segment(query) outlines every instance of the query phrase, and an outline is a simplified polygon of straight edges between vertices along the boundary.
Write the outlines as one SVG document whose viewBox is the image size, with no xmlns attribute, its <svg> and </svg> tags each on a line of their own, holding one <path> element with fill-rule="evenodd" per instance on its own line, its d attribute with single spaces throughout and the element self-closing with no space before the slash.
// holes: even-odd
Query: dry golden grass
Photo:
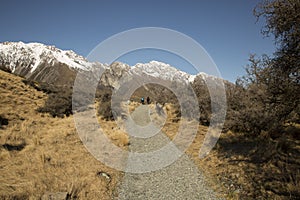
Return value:
<svg viewBox="0 0 300 200">
<path fill-rule="evenodd" d="M 44 194 L 48 192 L 68 192 L 73 198 L 86 199 L 111 199 L 115 189 L 117 181 L 121 179 L 122 173 L 108 167 L 93 158 L 83 145 L 77 134 L 72 117 L 64 118 L 53 118 L 46 114 L 40 114 L 35 111 L 38 107 L 43 105 L 46 101 L 47 95 L 32 88 L 26 85 L 22 82 L 22 78 L 0 71 L 0 115 L 8 119 L 9 124 L 0 129 L 0 199 L 39 199 Z M 113 122 L 106 122 L 104 127 L 103 127 L 116 144 L 125 148 L 128 143 L 126 137 L 121 130 L 112 130 Z M 109 176 L 102 176 L 103 172 Z"/>
<path fill-rule="evenodd" d="M 97 119 L 99 124 L 103 130 L 104 134 L 110 139 L 113 144 L 125 150 L 129 149 L 128 148 L 129 142 L 129 138 L 127 134 L 119 126 L 116 121 L 109 121 L 102 118 L 104 117 L 100 116 L 97 116 Z M 101 106 L 99 102 L 96 102 L 96 110 L 98 110 L 100 106 Z"/>
<path fill-rule="evenodd" d="M 100 163 L 86 150 L 78 136 L 74 124 L 73 117 L 63 118 L 53 118 L 46 114 L 37 113 L 35 110 L 44 104 L 48 96 L 24 84 L 22 78 L 0 71 L 0 116 L 9 120 L 9 125 L 0 128 L 0 199 L 40 199 L 42 195 L 48 192 L 68 192 L 72 198 L 85 199 L 111 199 L 115 192 L 117 182 L 121 180 L 123 174 Z M 261 143 L 257 140 L 248 140 L 244 135 L 230 132 L 221 135 L 218 143 L 208 156 L 201 160 L 197 157 L 208 128 L 200 125 L 195 139 L 186 152 L 205 174 L 210 181 L 210 185 L 221 193 L 228 199 L 251 199 L 255 198 L 288 199 L 289 193 L 298 194 L 300 186 L 300 161 L 299 157 L 300 147 L 300 142 L 286 139 L 282 141 L 268 141 Z M 129 143 L 127 134 L 118 127 L 114 121 L 105 121 L 98 117 L 99 122 L 104 132 L 114 144 L 126 150 Z M 176 116 L 176 109 L 170 104 L 166 104 L 164 108 L 167 115 L 166 121 L 162 129 L 172 140 L 177 133 L 180 121 Z M 140 104 L 133 101 L 129 106 L 129 112 L 133 112 Z M 160 123 L 164 120 L 159 116 L 151 116 Z M 292 129 L 286 131 L 299 131 L 299 126 Z M 149 109 L 155 109 L 155 105 L 151 104 Z"/>
<path fill-rule="evenodd" d="M 199 125 L 197 135 L 192 143 L 186 151 L 198 167 L 202 170 L 209 181 L 210 186 L 213 188 L 226 199 L 251 199 L 255 198 L 280 199 L 297 199 L 297 195 L 300 195 L 299 189 L 300 187 L 300 154 L 300 141 L 292 140 L 283 137 L 281 141 L 279 140 L 272 141 L 255 138 L 248 138 L 243 134 L 229 132 L 222 134 L 218 142 L 211 152 L 203 159 L 199 159 L 199 151 L 201 147 L 208 129 L 206 126 Z M 165 124 L 163 130 L 171 140 L 177 134 L 180 121 L 174 120 L 176 116 L 173 105 L 167 104 L 164 108 L 168 116 Z M 299 126 L 295 124 L 294 128 L 289 127 L 286 131 L 295 131 L 295 127 L 299 131 Z"/>
<path fill-rule="evenodd" d="M 99 122 L 100 125 L 104 132 L 111 141 L 112 143 L 121 148 L 127 151 L 129 143 L 129 138 L 127 134 L 119 127 L 118 126 L 115 121 L 105 121 L 98 118 Z"/>
<path fill-rule="evenodd" d="M 127 108 L 128 108 L 129 113 L 135 112 L 134 111 L 137 107 L 141 105 L 140 103 L 133 101 L 131 102 L 130 103 Z"/>
<path fill-rule="evenodd" d="M 260 137 L 254 138 L 247 137 L 242 133 L 236 133 L 228 132 L 221 135 L 219 141 L 209 154 L 203 159 L 199 159 L 199 152 L 209 127 L 205 126 L 199 125 L 197 134 L 189 148 L 185 151 L 193 160 L 198 167 L 203 171 L 209 181 L 210 186 L 216 190 L 226 199 L 298 199 L 300 195 L 300 140 L 290 139 L 284 135 L 280 138 L 273 140 L 268 137 L 264 137 L 263 133 Z M 162 129 L 170 139 L 174 139 L 175 135 L 177 134 L 180 123 L 176 117 L 176 111 L 174 106 L 170 104 L 166 104 L 164 108 L 167 115 L 167 120 Z M 298 124 L 288 124 L 285 131 L 289 135 L 299 135 L 300 127 Z"/>
</svg>

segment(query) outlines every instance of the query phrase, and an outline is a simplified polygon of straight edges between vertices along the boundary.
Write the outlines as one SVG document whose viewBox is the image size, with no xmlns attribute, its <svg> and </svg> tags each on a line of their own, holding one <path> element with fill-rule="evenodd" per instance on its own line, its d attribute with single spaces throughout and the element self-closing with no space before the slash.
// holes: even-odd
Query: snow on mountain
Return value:
<svg viewBox="0 0 300 200">
<path fill-rule="evenodd" d="M 187 82 L 191 82 L 194 80 L 194 76 L 187 73 L 179 70 L 166 63 L 156 61 L 152 61 L 148 63 L 138 63 L 130 69 L 131 74 L 132 73 L 139 74 L 147 74 L 147 75 L 166 80 L 174 81 Z"/>
<path fill-rule="evenodd" d="M 220 78 L 201 72 L 196 75 L 192 75 L 185 72 L 181 71 L 174 67 L 168 64 L 162 62 L 156 61 L 152 61 L 148 63 L 138 63 L 134 66 L 130 68 L 130 73 L 139 74 L 141 75 L 144 74 L 158 78 L 165 79 L 163 80 L 177 81 L 187 83 L 193 83 L 197 77 L 199 77 L 204 81 L 209 79 L 215 81 L 220 80 Z"/>
<path fill-rule="evenodd" d="M 26 44 L 22 42 L 5 42 L 0 44 L 0 57 L 2 64 L 8 65 L 11 72 L 14 72 L 19 64 L 22 63 L 22 67 L 23 66 L 30 68 L 31 73 L 35 71 L 40 65 L 46 63 L 50 65 L 54 65 L 56 63 L 62 63 L 67 65 L 72 68 L 76 69 L 89 70 L 93 64 L 89 62 L 83 57 L 78 55 L 70 50 L 61 50 L 53 46 L 48 46 L 43 44 L 37 43 L 30 43 Z"/>
<path fill-rule="evenodd" d="M 154 61 L 147 63 L 138 63 L 132 67 L 126 64 L 119 62 L 115 62 L 108 66 L 105 64 L 89 62 L 83 57 L 70 50 L 63 50 L 59 49 L 54 46 L 48 46 L 43 44 L 37 43 L 9 42 L 0 43 L 0 68 L 36 81 L 47 82 L 63 84 L 70 83 L 75 80 L 77 70 L 90 71 L 99 67 L 105 69 L 100 81 L 103 84 L 109 86 L 114 86 L 118 85 L 118 81 L 124 76 L 137 75 L 142 78 L 146 75 L 147 76 L 158 78 L 169 81 L 177 81 L 183 83 L 193 83 L 196 78 L 199 77 L 203 80 L 211 79 L 212 80 L 215 78 L 204 73 L 200 73 L 196 75 L 191 75 L 185 72 L 181 71 L 170 65 L 162 62 Z M 63 80 L 68 78 L 68 81 Z"/>
</svg>

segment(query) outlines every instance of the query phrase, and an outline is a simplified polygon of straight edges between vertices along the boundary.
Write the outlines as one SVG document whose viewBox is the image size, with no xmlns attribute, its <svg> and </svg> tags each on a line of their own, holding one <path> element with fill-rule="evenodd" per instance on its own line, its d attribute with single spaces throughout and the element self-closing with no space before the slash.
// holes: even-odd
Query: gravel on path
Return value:
<svg viewBox="0 0 300 200">
<path fill-rule="evenodd" d="M 138 158 L 132 159 L 129 155 L 127 162 L 127 169 L 132 169 L 126 171 L 131 171 L 136 168 L 141 167 L 149 168 L 147 173 L 125 173 L 125 174 L 117 189 L 118 196 L 114 199 L 125 200 L 159 200 L 163 199 L 170 200 L 183 200 L 218 199 L 214 191 L 210 188 L 208 186 L 202 173 L 188 156 L 184 153 L 171 164 L 165 167 L 155 171 L 151 171 L 151 168 L 155 168 L 155 166 L 145 165 L 147 160 L 142 160 L 145 158 Z M 145 153 L 155 152 L 164 147 L 172 141 L 162 132 L 160 131 L 155 135 L 148 138 L 139 138 L 131 136 L 129 140 L 130 142 L 129 150 L 132 152 Z M 147 105 L 141 105 L 131 115 L 132 120 L 138 125 L 142 126 L 146 126 L 151 120 L 149 116 L 149 110 Z M 164 155 L 168 157 L 172 155 Z M 137 163 L 136 159 L 140 159 Z"/>
</svg>

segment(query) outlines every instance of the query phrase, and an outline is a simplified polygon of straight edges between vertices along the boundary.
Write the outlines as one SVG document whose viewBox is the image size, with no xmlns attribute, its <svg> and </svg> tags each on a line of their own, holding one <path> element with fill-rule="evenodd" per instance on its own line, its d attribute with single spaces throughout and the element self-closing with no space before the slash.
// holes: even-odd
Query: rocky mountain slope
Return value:
<svg viewBox="0 0 300 200">
<path fill-rule="evenodd" d="M 191 75 L 162 62 L 154 61 L 147 63 L 139 63 L 132 67 L 124 63 L 118 62 L 113 63 L 109 66 L 106 64 L 89 62 L 83 57 L 70 50 L 63 50 L 59 49 L 54 46 L 48 46 L 43 44 L 37 43 L 9 42 L 5 42 L 0 44 L 0 69 L 19 75 L 38 82 L 45 82 L 58 85 L 70 84 L 75 80 L 76 74 L 79 70 L 89 71 L 96 68 L 100 68 L 105 69 L 100 81 L 103 85 L 115 87 L 120 78 L 127 75 L 148 76 L 170 81 L 175 81 L 185 83 L 194 83 L 195 78 L 199 77 L 204 80 L 211 78 L 215 78 L 204 73 L 200 73 L 197 75 Z"/>
<path fill-rule="evenodd" d="M 22 42 L 5 42 L 0 44 L 0 69 L 19 75 L 38 82 L 44 82 L 61 85 L 68 84 L 72 83 L 78 70 L 88 70 L 92 68 L 93 63 L 89 63 L 86 59 L 78 55 L 72 51 L 67 51 L 61 50 L 53 46 L 47 46 L 43 44 L 37 43 L 30 43 L 26 44 Z"/>
</svg>

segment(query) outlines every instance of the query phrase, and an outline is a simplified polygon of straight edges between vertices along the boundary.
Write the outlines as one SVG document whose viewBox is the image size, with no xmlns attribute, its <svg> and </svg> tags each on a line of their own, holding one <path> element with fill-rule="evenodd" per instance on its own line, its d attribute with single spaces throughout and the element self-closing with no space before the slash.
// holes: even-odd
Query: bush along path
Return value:
<svg viewBox="0 0 300 200">
<path fill-rule="evenodd" d="M 153 166 L 151 166 L 152 161 L 144 160 L 149 158 L 129 156 L 127 163 L 127 167 L 126 171 L 129 171 L 124 176 L 118 187 L 115 199 L 125 200 L 135 200 L 139 199 L 143 200 L 150 199 L 148 200 L 157 199 L 184 200 L 217 199 L 215 192 L 211 189 L 207 185 L 203 175 L 185 153 L 181 157 L 171 164 L 158 170 L 151 171 L 151 168 L 155 168 L 155 159 L 163 159 L 160 161 L 164 162 L 163 158 L 157 158 L 153 157 Z M 148 153 L 157 151 L 170 143 L 170 139 L 162 132 L 158 130 L 158 133 L 148 138 L 139 138 L 134 136 L 130 136 L 130 143 L 129 150 L 133 153 Z M 145 127 L 139 129 L 140 134 L 144 136 L 147 134 L 147 128 L 150 121 L 148 106 L 146 105 L 141 105 L 131 115 L 132 120 L 141 127 Z M 136 173 L 130 173 L 144 168 L 149 172 L 144 173 L 140 172 Z"/>
</svg>

